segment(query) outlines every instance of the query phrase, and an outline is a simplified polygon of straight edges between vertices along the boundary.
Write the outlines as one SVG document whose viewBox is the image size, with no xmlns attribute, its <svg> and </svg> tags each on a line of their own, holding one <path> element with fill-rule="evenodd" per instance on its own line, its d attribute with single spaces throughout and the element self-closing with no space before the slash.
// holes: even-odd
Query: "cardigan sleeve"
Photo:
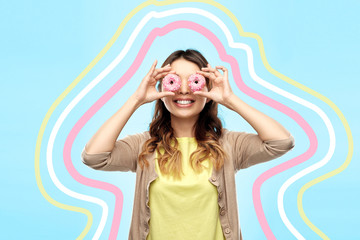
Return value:
<svg viewBox="0 0 360 240">
<path fill-rule="evenodd" d="M 149 134 L 147 132 L 143 133 L 127 136 L 124 138 L 116 141 L 113 150 L 110 152 L 105 152 L 93 154 L 86 153 L 85 147 L 83 150 L 81 156 L 82 162 L 88 166 L 96 170 L 111 171 L 130 171 L 135 172 L 137 167 L 137 162 L 139 154 L 144 143 L 148 138 Z"/>
<path fill-rule="evenodd" d="M 246 168 L 256 164 L 264 162 L 280 157 L 286 153 L 294 147 L 294 138 L 290 135 L 288 138 L 280 140 L 274 140 L 262 141 L 260 137 L 256 134 L 240 132 L 231 132 L 233 131 L 227 133 L 227 139 L 231 146 L 232 155 L 233 159 L 234 167 L 236 171 L 240 169 Z"/>
</svg>

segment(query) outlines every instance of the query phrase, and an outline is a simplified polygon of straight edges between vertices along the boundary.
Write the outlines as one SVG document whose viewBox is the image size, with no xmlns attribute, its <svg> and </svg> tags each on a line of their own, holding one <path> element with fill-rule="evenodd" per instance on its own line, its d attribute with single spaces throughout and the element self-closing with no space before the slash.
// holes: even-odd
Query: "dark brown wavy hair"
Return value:
<svg viewBox="0 0 360 240">
<path fill-rule="evenodd" d="M 156 100 L 154 115 L 149 130 L 151 138 L 145 142 L 142 153 L 139 156 L 139 164 L 141 168 L 149 165 L 146 156 L 157 151 L 157 157 L 160 169 L 163 174 L 171 175 L 176 179 L 180 179 L 183 173 L 181 159 L 181 153 L 178 149 L 178 142 L 174 134 L 174 131 L 171 125 L 171 117 L 170 113 L 166 108 L 162 100 Z M 204 109 L 200 112 L 199 117 L 194 127 L 195 137 L 198 145 L 196 150 L 190 155 L 190 163 L 195 172 L 201 172 L 203 168 L 202 161 L 210 159 L 214 167 L 218 170 L 223 166 L 226 154 L 220 146 L 219 141 L 223 131 L 221 122 L 217 115 L 218 113 L 218 104 L 211 99 L 204 107 Z M 179 50 L 174 52 L 163 62 L 162 67 L 175 61 L 182 58 L 196 64 L 200 69 L 207 66 L 208 62 L 201 53 L 195 50 L 189 49 L 185 51 Z M 213 84 L 206 78 L 207 89 L 211 90 Z M 161 81 L 157 88 L 161 91 Z"/>
</svg>

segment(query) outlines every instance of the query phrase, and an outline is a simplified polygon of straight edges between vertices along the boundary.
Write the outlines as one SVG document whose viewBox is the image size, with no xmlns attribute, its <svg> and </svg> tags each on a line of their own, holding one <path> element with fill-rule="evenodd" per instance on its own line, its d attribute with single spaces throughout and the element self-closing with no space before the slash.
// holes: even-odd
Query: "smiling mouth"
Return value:
<svg viewBox="0 0 360 240">
<path fill-rule="evenodd" d="M 193 100 L 175 100 L 174 102 L 180 105 L 187 105 L 192 103 L 196 101 Z"/>
</svg>

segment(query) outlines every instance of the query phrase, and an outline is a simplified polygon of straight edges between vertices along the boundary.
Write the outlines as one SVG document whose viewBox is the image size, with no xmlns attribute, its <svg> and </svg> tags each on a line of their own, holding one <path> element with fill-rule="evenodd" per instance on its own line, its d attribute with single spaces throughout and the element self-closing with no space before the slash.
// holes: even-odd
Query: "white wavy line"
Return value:
<svg viewBox="0 0 360 240">
<path fill-rule="evenodd" d="M 108 207 L 106 203 L 99 199 L 74 192 L 68 189 L 61 184 L 57 178 L 53 169 L 52 160 L 52 151 L 55 139 L 60 127 L 67 116 L 86 94 L 90 91 L 119 64 L 128 52 L 135 39 L 144 26 L 153 18 L 162 18 L 179 14 L 190 13 L 200 15 L 210 19 L 220 27 L 224 33 L 228 41 L 229 47 L 242 49 L 246 51 L 248 58 L 250 75 L 259 84 L 279 94 L 313 110 L 321 117 L 328 129 L 330 137 L 330 146 L 327 155 L 319 162 L 298 173 L 285 182 L 281 188 L 278 195 L 278 204 L 280 215 L 286 226 L 291 232 L 295 236 L 299 239 L 304 239 L 302 235 L 295 229 L 286 216 L 283 205 L 283 197 L 286 190 L 291 184 L 302 177 L 326 164 L 330 159 L 333 154 L 335 147 L 335 132 L 329 119 L 326 115 L 320 108 L 313 104 L 273 85 L 263 80 L 255 74 L 252 50 L 248 45 L 234 42 L 229 30 L 221 20 L 211 13 L 201 9 L 195 8 L 178 8 L 176 9 L 159 12 L 152 11 L 145 16 L 136 27 L 123 49 L 117 57 L 93 80 L 76 96 L 61 114 L 52 131 L 49 141 L 47 151 L 47 164 L 51 178 L 57 187 L 66 194 L 75 198 L 90 202 L 96 203 L 102 207 L 104 212 L 101 219 L 99 226 L 95 234 L 94 239 L 98 239 L 104 227 L 108 213 Z"/>
<path fill-rule="evenodd" d="M 70 196 L 78 199 L 83 200 L 97 204 L 101 206 L 103 210 L 103 213 L 100 221 L 99 226 L 94 235 L 93 239 L 99 239 L 102 232 L 105 226 L 107 215 L 108 217 L 108 206 L 103 200 L 90 196 L 89 196 L 75 192 L 69 189 L 62 184 L 58 179 L 56 175 L 53 167 L 52 156 L 53 147 L 57 133 L 60 127 L 61 126 L 60 121 L 62 121 L 66 118 L 62 115 L 57 121 L 51 133 L 47 147 L 47 154 L 46 152 L 47 160 L 47 164 L 49 172 L 49 174 L 56 187 L 57 187 L 66 194 Z"/>
</svg>

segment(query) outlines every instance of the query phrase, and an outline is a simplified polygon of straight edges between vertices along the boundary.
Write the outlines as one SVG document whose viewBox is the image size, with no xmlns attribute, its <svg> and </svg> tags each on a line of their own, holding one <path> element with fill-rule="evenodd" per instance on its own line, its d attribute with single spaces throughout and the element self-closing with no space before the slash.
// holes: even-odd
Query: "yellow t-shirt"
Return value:
<svg viewBox="0 0 360 240">
<path fill-rule="evenodd" d="M 150 231 L 147 240 L 162 240 L 166 239 L 177 240 L 183 239 L 190 240 L 206 239 L 217 240 L 225 240 L 219 219 L 219 215 L 218 196 L 216 187 L 208 181 L 212 173 L 212 166 L 211 161 L 207 160 L 202 162 L 205 167 L 201 173 L 195 173 L 189 162 L 191 153 L 197 149 L 197 143 L 195 138 L 183 137 L 185 138 L 177 138 L 182 156 L 182 166 L 184 174 L 180 180 L 175 180 L 167 175 L 162 175 L 157 160 L 156 162 L 155 169 L 159 177 L 150 185 L 150 193 L 149 204 L 151 212 L 150 225 Z"/>
</svg>

